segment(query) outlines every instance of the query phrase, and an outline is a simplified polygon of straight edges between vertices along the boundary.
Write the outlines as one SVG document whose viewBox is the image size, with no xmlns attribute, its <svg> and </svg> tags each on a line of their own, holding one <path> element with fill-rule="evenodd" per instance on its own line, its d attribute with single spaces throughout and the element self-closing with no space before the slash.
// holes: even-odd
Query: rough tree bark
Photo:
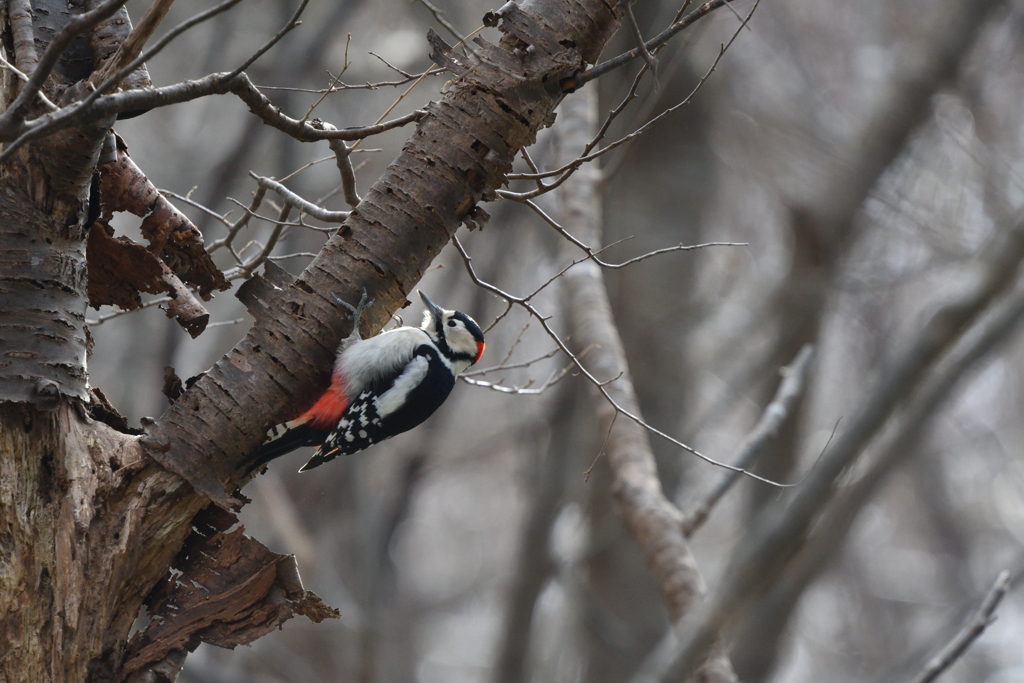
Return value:
<svg viewBox="0 0 1024 683">
<path fill-rule="evenodd" d="M 421 122 L 400 155 L 304 273 L 294 282 L 277 268 L 248 282 L 239 294 L 257 320 L 251 332 L 140 436 L 122 433 L 88 414 L 84 312 L 88 300 L 83 256 L 89 223 L 89 188 L 110 119 L 83 124 L 27 145 L 3 168 L 0 183 L 0 236 L 26 246 L 4 250 L 0 266 L 4 324 L 18 317 L 29 328 L 4 326 L 0 370 L 0 577 L 0 637 L 7 645 L 0 654 L 0 679 L 60 681 L 173 680 L 186 652 L 203 640 L 229 646 L 258 637 L 296 611 L 320 619 L 330 611 L 298 585 L 289 563 L 231 529 L 232 518 L 211 510 L 194 519 L 212 501 L 227 509 L 243 502 L 236 490 L 246 482 L 241 462 L 260 442 L 267 426 L 306 406 L 324 382 L 335 347 L 349 325 L 330 295 L 354 301 L 364 285 L 377 302 L 364 319 L 368 334 L 387 320 L 463 220 L 480 216 L 475 204 L 492 196 L 521 146 L 530 144 L 562 96 L 561 81 L 595 60 L 618 24 L 618 3 L 595 0 L 533 0 L 520 6 L 510 4 L 489 17 L 505 34 L 497 47 L 478 40 L 476 49 L 500 67 L 466 64 L 435 40 L 434 58 L 461 75 Z M 62 94 L 97 68 L 83 36 L 51 79 L 47 95 Z M 232 574 L 233 582 L 215 587 L 214 604 L 198 608 L 184 581 L 164 581 L 171 566 L 209 587 L 208 574 Z M 36 17 L 36 45 L 45 47 L 39 23 L 56 22 L 57 32 L 79 10 L 72 4 L 35 0 Z M 129 628 L 146 600 L 160 617 L 128 642 Z M 14 335 L 27 333 L 47 341 L 30 347 Z M 4 96 L 9 103 L 17 85 L 6 75 Z M 32 249 L 41 253 L 31 277 Z"/>
</svg>

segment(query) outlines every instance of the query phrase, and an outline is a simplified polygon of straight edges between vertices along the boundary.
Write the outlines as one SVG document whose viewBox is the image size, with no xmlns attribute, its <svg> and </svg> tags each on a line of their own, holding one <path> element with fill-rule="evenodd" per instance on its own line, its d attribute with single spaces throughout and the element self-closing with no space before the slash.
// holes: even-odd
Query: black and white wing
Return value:
<svg viewBox="0 0 1024 683">
<path fill-rule="evenodd" d="M 434 346 L 424 344 L 417 347 L 411 360 L 387 376 L 378 378 L 355 395 L 351 395 L 346 409 L 338 423 L 315 454 L 299 471 L 305 471 L 318 466 L 340 455 L 349 455 L 363 450 L 379 442 L 406 431 L 420 424 L 436 411 L 449 395 L 455 383 L 455 375 Z"/>
</svg>

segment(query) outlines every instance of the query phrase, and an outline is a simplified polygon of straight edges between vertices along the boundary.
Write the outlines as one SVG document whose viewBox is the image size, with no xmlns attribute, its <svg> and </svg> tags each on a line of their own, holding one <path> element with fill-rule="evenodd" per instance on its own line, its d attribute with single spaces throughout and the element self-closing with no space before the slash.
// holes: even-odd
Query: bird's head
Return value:
<svg viewBox="0 0 1024 683">
<path fill-rule="evenodd" d="M 484 351 L 485 343 L 482 330 L 474 320 L 463 312 L 441 309 L 420 290 L 419 294 L 426 307 L 421 327 L 431 338 L 452 365 L 457 374 L 479 361 Z"/>
</svg>

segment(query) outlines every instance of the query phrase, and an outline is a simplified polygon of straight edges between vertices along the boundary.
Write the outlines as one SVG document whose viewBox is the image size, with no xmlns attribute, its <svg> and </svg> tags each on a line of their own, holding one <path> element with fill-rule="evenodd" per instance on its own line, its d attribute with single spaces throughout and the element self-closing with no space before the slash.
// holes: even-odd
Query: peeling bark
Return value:
<svg viewBox="0 0 1024 683">
<path fill-rule="evenodd" d="M 108 223 L 115 212 L 124 211 L 143 218 L 141 230 L 150 244 L 149 251 L 161 258 L 182 281 L 196 288 L 204 300 L 209 300 L 214 290 L 224 291 L 230 286 L 205 249 L 201 234 L 188 218 L 164 198 L 129 156 L 124 142 L 117 138 L 117 160 L 99 166 L 102 219 Z"/>
<path fill-rule="evenodd" d="M 305 615 L 315 623 L 340 616 L 337 610 L 327 607 L 317 596 L 303 589 L 294 556 L 274 553 L 257 541 L 245 535 L 235 516 L 211 506 L 193 522 L 193 531 L 172 566 L 170 574 L 157 585 L 146 601 L 151 617 L 150 625 L 131 639 L 119 680 L 129 680 L 144 667 L 156 665 L 177 651 L 192 651 L 203 642 L 230 649 L 251 642 L 279 627 L 296 613 Z"/>
</svg>

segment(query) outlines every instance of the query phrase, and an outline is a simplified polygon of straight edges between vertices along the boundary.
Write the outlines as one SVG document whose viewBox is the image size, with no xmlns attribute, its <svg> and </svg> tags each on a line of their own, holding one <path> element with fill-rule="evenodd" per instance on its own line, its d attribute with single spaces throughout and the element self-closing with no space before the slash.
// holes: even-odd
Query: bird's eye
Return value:
<svg viewBox="0 0 1024 683">
<path fill-rule="evenodd" d="M 457 325 L 457 324 L 455 320 L 451 320 L 448 322 L 448 326 L 451 327 L 456 327 Z"/>
</svg>

